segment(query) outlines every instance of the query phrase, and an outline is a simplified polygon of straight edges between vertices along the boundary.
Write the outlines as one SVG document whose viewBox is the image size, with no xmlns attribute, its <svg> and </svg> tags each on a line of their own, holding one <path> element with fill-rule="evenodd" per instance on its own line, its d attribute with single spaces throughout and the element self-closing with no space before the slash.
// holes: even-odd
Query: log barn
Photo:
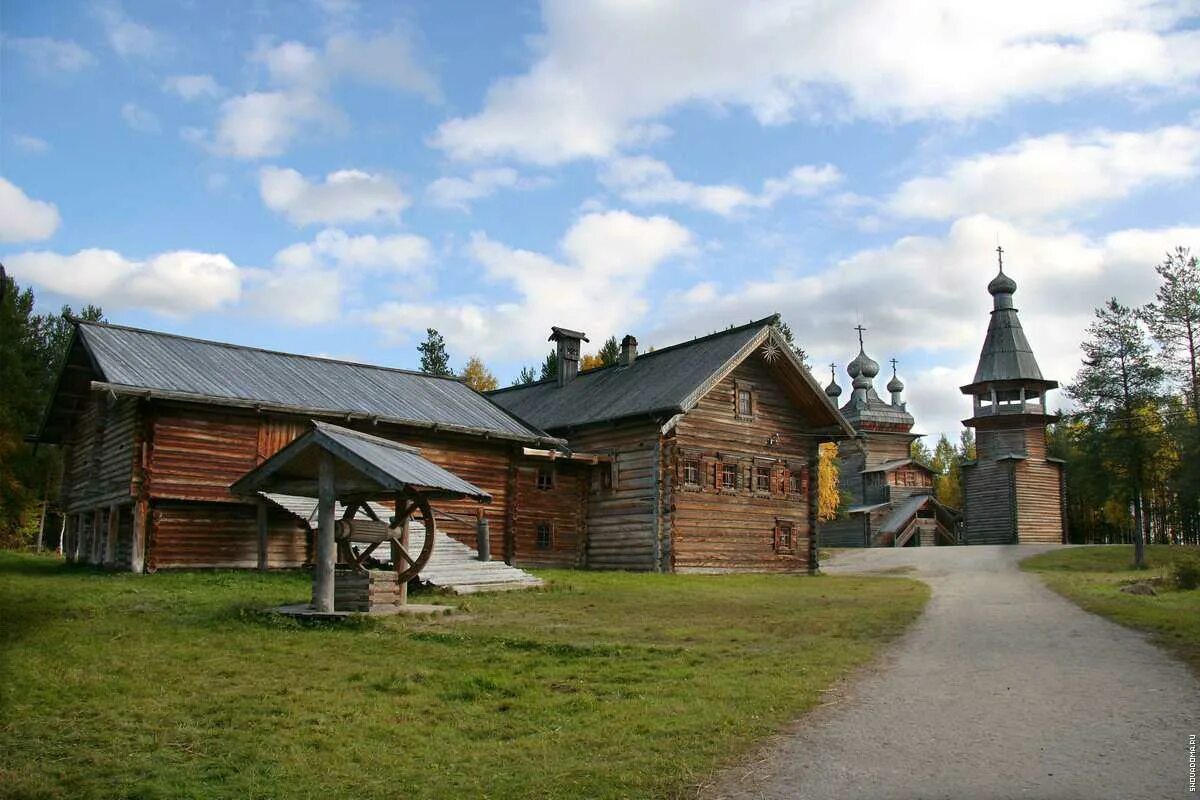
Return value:
<svg viewBox="0 0 1200 800">
<path fill-rule="evenodd" d="M 527 424 L 457 379 L 251 348 L 114 325 L 76 321 L 69 352 L 38 437 L 39 442 L 63 446 L 64 470 L 59 506 L 65 515 L 65 552 L 72 560 L 137 571 L 184 567 L 299 567 L 312 561 L 313 532 L 306 517 L 264 497 L 249 500 L 230 493 L 231 484 L 312 427 L 312 420 L 325 420 L 417 447 L 423 457 L 480 487 L 493 498 L 486 507 L 470 501 L 438 504 L 439 530 L 474 546 L 477 515 L 489 518 L 491 552 L 513 564 L 574 566 L 581 563 L 587 500 L 598 458 L 570 452 L 562 441 Z"/>
<path fill-rule="evenodd" d="M 972 383 L 962 386 L 961 392 L 972 397 L 974 414 L 962 423 L 976 430 L 977 460 L 963 464 L 964 501 L 966 518 L 965 538 L 967 544 L 1063 543 L 1067 541 L 1064 462 L 1048 455 L 1046 425 L 1058 417 L 1047 412 L 1046 395 L 1059 384 L 1043 377 L 1012 302 L 1018 284 L 1003 272 L 1002 251 L 999 247 L 1000 273 L 987 285 L 994 302 L 988 329 Z"/>
<path fill-rule="evenodd" d="M 849 438 L 855 434 L 777 330 L 777 315 L 686 342 L 640 354 L 634 336 L 624 337 L 617 364 L 578 372 L 582 333 L 554 327 L 550 339 L 556 342 L 559 375 L 549 380 L 493 391 L 491 398 L 518 417 L 566 441 L 569 447 L 609 457 L 608 469 L 598 469 L 587 509 L 584 564 L 594 568 L 658 571 L 794 571 L 815 568 L 817 461 L 819 443 Z"/>
<path fill-rule="evenodd" d="M 864 352 L 863 326 L 858 329 L 860 350 L 857 356 L 846 365 L 853 392 L 839 411 L 860 436 L 839 446 L 840 467 L 839 488 L 848 505 L 842 516 L 821 526 L 822 545 L 845 547 L 957 545 L 960 512 L 943 504 L 934 496 L 933 471 L 909 457 L 912 444 L 922 436 L 911 431 L 916 421 L 903 400 L 904 385 L 896 372 L 896 362 L 893 358 L 893 375 L 886 388 L 890 394 L 890 402 L 880 397 L 873 386 L 880 365 Z M 835 403 L 843 392 L 836 380 L 836 365 L 831 364 L 831 381 L 824 391 Z"/>
</svg>

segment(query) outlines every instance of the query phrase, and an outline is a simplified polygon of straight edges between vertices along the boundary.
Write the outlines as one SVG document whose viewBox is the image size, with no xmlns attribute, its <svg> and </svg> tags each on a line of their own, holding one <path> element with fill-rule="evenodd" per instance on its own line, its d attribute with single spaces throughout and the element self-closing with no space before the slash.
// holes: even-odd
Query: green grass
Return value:
<svg viewBox="0 0 1200 800">
<path fill-rule="evenodd" d="M 1021 565 L 1023 569 L 1038 572 L 1051 588 L 1091 612 L 1099 614 L 1128 627 L 1149 632 L 1155 641 L 1177 654 L 1200 676 L 1200 590 L 1183 591 L 1174 588 L 1169 581 L 1170 565 L 1179 559 L 1200 557 L 1200 549 L 1193 547 L 1150 546 L 1146 552 L 1147 570 L 1132 570 L 1133 546 L 1102 546 L 1065 549 L 1046 553 L 1026 559 Z M 1143 580 L 1152 581 L 1159 594 L 1155 596 L 1139 596 L 1121 592 L 1122 585 Z"/>
<path fill-rule="evenodd" d="M 205 572 L 136 576 L 69 567 L 49 558 L 0 552 L 0 797 L 249 798 L 680 797 L 815 703 L 831 682 L 869 659 L 918 615 L 929 595 L 925 584 L 896 578 L 648 575 L 546 571 L 547 590 L 433 600 L 460 605 L 460 613 L 436 621 L 392 618 L 349 625 L 302 625 L 263 613 L 261 608 L 306 599 L 310 586 L 306 575 Z"/>
</svg>

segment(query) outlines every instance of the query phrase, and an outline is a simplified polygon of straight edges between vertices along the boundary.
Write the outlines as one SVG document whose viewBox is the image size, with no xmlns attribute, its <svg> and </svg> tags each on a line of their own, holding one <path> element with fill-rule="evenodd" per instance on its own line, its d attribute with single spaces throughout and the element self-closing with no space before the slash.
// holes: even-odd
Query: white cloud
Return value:
<svg viewBox="0 0 1200 800">
<path fill-rule="evenodd" d="M 153 29 L 128 17 L 117 3 L 96 6 L 95 12 L 105 28 L 109 43 L 113 50 L 123 58 L 140 57 L 151 57 L 161 54 L 166 48 L 165 38 Z"/>
<path fill-rule="evenodd" d="M 218 154 L 245 159 L 256 159 L 282 155 L 303 126 L 312 123 L 324 123 L 328 128 L 337 124 L 339 116 L 320 96 L 302 92 L 253 92 L 228 99 L 223 102 L 212 147 Z"/>
<path fill-rule="evenodd" d="M 345 287 L 343 277 L 337 270 L 317 267 L 281 265 L 271 270 L 254 270 L 248 276 L 252 284 L 247 292 L 245 307 L 248 312 L 260 316 L 279 319 L 292 324 L 307 325 L 326 323 L 337 319 L 341 311 Z"/>
<path fill-rule="evenodd" d="M 160 125 L 157 115 L 133 102 L 126 102 L 121 109 L 121 116 L 128 125 L 135 130 L 146 133 L 156 133 L 160 131 Z"/>
<path fill-rule="evenodd" d="M 57 230 L 61 221 L 56 205 L 48 202 L 31 199 L 18 187 L 0 176 L 0 242 L 38 241 L 48 238 Z"/>
<path fill-rule="evenodd" d="M 784 177 L 765 180 L 761 193 L 755 194 L 739 186 L 727 184 L 704 185 L 678 180 L 668 165 L 648 156 L 624 156 L 608 161 L 600 172 L 600 182 L 627 201 L 639 204 L 680 204 L 726 216 L 746 208 L 769 208 L 786 196 L 810 196 L 838 183 L 843 176 L 831 163 L 820 166 L 803 165 L 795 167 Z"/>
<path fill-rule="evenodd" d="M 416 63 L 409 38 L 399 31 L 377 36 L 361 36 L 345 33 L 332 36 L 321 50 L 296 41 L 275 42 L 269 39 L 260 40 L 249 56 L 249 62 L 263 67 L 273 90 L 250 92 L 227 99 L 221 104 L 213 147 L 218 154 L 246 159 L 273 157 L 283 154 L 297 136 L 313 125 L 323 125 L 327 130 L 344 126 L 344 115 L 328 95 L 335 81 L 346 80 L 416 93 L 432 101 L 440 100 L 440 91 L 433 76 Z"/>
<path fill-rule="evenodd" d="M 185 251 L 172 251 L 159 254 L 143 261 L 131 260 L 112 250 L 86 249 L 71 255 L 42 251 L 21 253 L 7 258 L 6 263 L 14 277 L 76 301 L 94 303 L 108 309 L 140 308 L 171 316 L 182 316 L 214 310 L 237 301 L 241 293 L 242 274 L 240 269 L 224 255 Z"/>
<path fill-rule="evenodd" d="M 311 182 L 295 170 L 267 166 L 260 173 L 260 194 L 267 207 L 286 216 L 295 225 L 381 221 L 398 221 L 400 213 L 410 204 L 409 199 L 395 182 L 387 176 L 355 170 L 342 170 L 329 173 L 323 182 Z"/>
<path fill-rule="evenodd" d="M 1171 126 L 1145 132 L 1112 132 L 1103 130 L 1074 135 L 1060 134 L 1024 139 L 1000 151 L 957 160 L 941 176 L 916 178 L 901 185 L 885 204 L 893 215 L 945 220 L 970 213 L 989 213 L 1017 219 L 1052 215 L 1126 197 L 1135 191 L 1156 184 L 1193 178 L 1200 173 L 1200 129 L 1184 126 Z"/>
<path fill-rule="evenodd" d="M 655 3 L 633 3 L 616 0 L 548 0 L 542 5 L 546 34 L 535 38 L 535 62 L 525 74 L 494 81 L 478 114 L 445 121 L 432 142 L 460 160 L 511 155 L 534 163 L 553 164 L 579 157 L 610 157 L 624 139 L 684 104 L 746 107 L 764 124 L 780 124 L 798 116 L 894 120 L 979 118 L 1022 100 L 1057 101 L 1092 90 L 1183 92 L 1200 76 L 1200 32 L 1187 24 L 1189 5 L 1140 0 L 1047 3 L 1029 0 L 990 4 L 937 0 L 917 5 L 905 0 L 881 0 L 872 3 L 800 4 L 787 0 L 733 3 L 722 0 L 673 0 Z"/>
<path fill-rule="evenodd" d="M 279 264 L 295 268 L 311 268 L 331 263 L 341 268 L 356 268 L 367 271 L 401 274 L 410 274 L 425 268 L 432 260 L 433 250 L 429 240 L 411 233 L 380 237 L 372 235 L 351 236 L 339 229 L 324 229 L 309 243 L 293 244 L 276 254 L 275 261 Z"/>
<path fill-rule="evenodd" d="M 956 388 L 970 382 L 992 305 L 985 286 L 996 272 L 994 246 L 998 234 L 1006 247 L 1006 271 L 1019 283 L 1015 303 L 1044 375 L 1066 385 L 1079 367 L 1078 345 L 1096 307 L 1113 295 L 1134 306 L 1149 301 L 1155 286 L 1153 267 L 1174 245 L 1200 241 L 1200 228 L 1128 229 L 1096 237 L 1068 231 L 1043 232 L 979 214 L 956 220 L 944 237 L 906 236 L 887 246 L 860 251 L 813 273 L 784 272 L 768 278 L 719 287 L 708 281 L 668 297 L 661 325 L 639 337 L 644 343 L 669 343 L 727 326 L 730 320 L 756 319 L 778 310 L 790 324 L 799 343 L 809 352 L 821 383 L 828 381 L 826 363 L 837 361 L 839 383 L 846 388 L 845 364 L 858 348 L 853 327 L 860 319 L 867 328 L 867 351 L 880 363 L 896 355 L 919 430 L 954 432 L 971 407 Z M 905 361 L 919 359 L 933 364 L 922 369 L 906 368 Z"/>
<path fill-rule="evenodd" d="M 442 177 L 431 182 L 426 188 L 426 195 L 431 203 L 437 207 L 468 211 L 474 201 L 488 197 L 503 189 L 513 188 L 522 189 L 540 185 L 539 181 L 525 180 L 512 168 L 498 168 L 475 170 L 466 177 Z"/>
<path fill-rule="evenodd" d="M 50 145 L 44 140 L 35 136 L 20 134 L 14 134 L 12 137 L 13 144 L 19 150 L 27 154 L 38 155 L 44 154 L 50 151 Z"/>
<path fill-rule="evenodd" d="M 436 303 L 390 302 L 369 310 L 364 317 L 395 340 L 436 326 L 453 349 L 486 357 L 502 353 L 509 357 L 541 358 L 550 326 L 555 324 L 598 333 L 619 331 L 645 314 L 650 304 L 643 291 L 650 276 L 665 263 L 690 251 L 693 236 L 687 229 L 665 216 L 641 217 L 622 211 L 586 214 L 571 227 L 560 242 L 561 259 L 526 250 L 514 249 L 477 232 L 473 237 L 468 251 L 481 268 L 484 280 L 513 293 L 513 300 L 499 300 L 468 295 L 444 299 Z"/>
<path fill-rule="evenodd" d="M 60 40 L 47 37 L 4 38 L 3 43 L 5 48 L 26 58 L 35 70 L 44 75 L 55 75 L 80 71 L 96 64 L 95 56 L 71 40 Z"/>
<path fill-rule="evenodd" d="M 223 93 L 221 87 L 211 74 L 185 74 L 166 77 L 163 83 L 164 90 L 174 94 L 187 101 L 209 98 L 217 98 Z"/>
</svg>

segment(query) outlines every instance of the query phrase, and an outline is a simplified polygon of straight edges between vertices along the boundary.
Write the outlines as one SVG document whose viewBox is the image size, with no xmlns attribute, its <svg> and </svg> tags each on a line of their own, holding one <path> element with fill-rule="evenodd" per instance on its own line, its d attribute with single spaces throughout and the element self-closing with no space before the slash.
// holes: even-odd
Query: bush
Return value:
<svg viewBox="0 0 1200 800">
<path fill-rule="evenodd" d="M 1183 590 L 1194 590 L 1200 587 L 1200 558 L 1192 556 L 1176 560 L 1171 569 L 1171 579 L 1177 588 Z"/>
</svg>

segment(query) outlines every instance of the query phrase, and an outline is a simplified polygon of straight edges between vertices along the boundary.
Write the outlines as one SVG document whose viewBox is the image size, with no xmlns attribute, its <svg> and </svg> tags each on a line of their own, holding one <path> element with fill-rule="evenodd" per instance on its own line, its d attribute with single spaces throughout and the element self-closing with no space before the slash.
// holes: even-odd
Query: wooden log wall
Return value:
<svg viewBox="0 0 1200 800">
<path fill-rule="evenodd" d="M 968 544 L 1007 544 L 1013 542 L 1014 534 L 1012 517 L 1013 483 L 1012 461 L 999 462 L 980 458 L 975 464 L 963 466 L 965 529 L 965 537 Z M 981 440 L 984 432 L 980 431 Z"/>
<path fill-rule="evenodd" d="M 115 502 L 127 502 L 131 496 L 131 485 L 135 455 L 135 433 L 139 418 L 137 400 L 125 397 L 114 399 L 105 395 L 96 394 L 90 398 L 76 420 L 64 452 L 63 479 L 59 505 L 68 513 L 105 506 Z"/>
<path fill-rule="evenodd" d="M 655 462 L 660 456 L 660 421 L 647 419 L 625 424 L 597 426 L 569 436 L 571 448 L 585 452 L 604 452 L 614 458 L 610 468 L 611 486 L 590 491 L 587 507 L 584 564 L 591 568 L 648 571 L 666 568 L 657 559 L 663 551 L 656 507 L 660 501 Z"/>
<path fill-rule="evenodd" d="M 511 563 L 521 566 L 550 566 L 575 567 L 582 561 L 581 545 L 584 540 L 585 524 L 584 514 L 591 478 L 591 465 L 567 462 L 550 462 L 543 459 L 524 459 L 516 468 L 514 522 L 515 531 Z M 550 525 L 551 539 L 547 547 L 539 546 L 537 529 L 542 525 Z M 538 474 L 548 469 L 552 484 L 550 488 L 539 488 Z"/>
<path fill-rule="evenodd" d="M 670 500 L 670 532 L 674 568 L 679 571 L 723 571 L 730 570 L 791 571 L 807 569 L 810 536 L 815 535 L 809 513 L 808 480 L 815 480 L 808 462 L 815 455 L 818 439 L 805 435 L 812 429 L 770 366 L 756 353 L 747 359 L 677 422 L 669 446 L 671 467 L 676 479 Z M 753 416 L 747 420 L 737 415 L 735 406 L 736 387 L 750 387 L 753 394 Z M 684 485 L 683 476 L 686 460 L 698 460 L 703 481 L 696 488 Z M 776 548 L 776 531 L 780 522 L 792 525 L 793 545 L 785 552 Z M 719 486 L 722 469 L 733 464 L 738 477 L 736 490 Z M 755 484 L 755 470 L 760 467 L 770 470 L 769 491 L 760 491 Z M 789 492 L 789 474 L 797 474 L 797 492 Z"/>
<path fill-rule="evenodd" d="M 258 566 L 257 510 L 253 504 L 173 501 L 156 501 L 151 512 L 151 532 L 147 558 L 149 570 L 168 568 L 252 568 Z M 311 532 L 290 514 L 272 509 L 268 514 L 268 566 L 274 568 L 299 567 L 311 560 Z"/>
<path fill-rule="evenodd" d="M 1024 429 L 1025 451 L 1028 455 L 1028 459 L 1015 465 L 1017 512 L 1017 538 L 1020 543 L 1061 543 L 1063 539 L 1063 519 L 1061 487 L 1061 465 L 1046 461 L 1046 440 L 1044 428 L 1040 427 Z"/>
</svg>

